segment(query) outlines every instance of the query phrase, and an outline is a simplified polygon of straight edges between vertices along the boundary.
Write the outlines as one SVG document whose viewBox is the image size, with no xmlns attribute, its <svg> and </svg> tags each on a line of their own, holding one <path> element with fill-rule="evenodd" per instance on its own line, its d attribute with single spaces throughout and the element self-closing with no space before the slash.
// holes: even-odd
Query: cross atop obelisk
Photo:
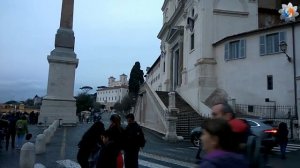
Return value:
<svg viewBox="0 0 300 168">
<path fill-rule="evenodd" d="M 61 47 L 74 49 L 75 40 L 74 33 L 72 29 L 73 27 L 73 14 L 74 4 L 74 0 L 63 0 L 62 3 L 61 18 L 60 23 L 60 27 L 57 32 L 55 42 L 55 47 Z"/>
<path fill-rule="evenodd" d="M 55 38 L 55 48 L 50 54 L 47 58 L 49 63 L 49 70 L 47 91 L 47 95 L 43 99 L 41 109 L 41 113 L 39 117 L 39 122 L 43 122 L 47 125 L 52 123 L 55 120 L 62 120 L 61 123 L 65 125 L 76 125 L 77 121 L 76 112 L 76 101 L 74 98 L 74 91 L 75 71 L 78 65 L 78 60 L 74 51 L 75 39 L 73 29 L 73 16 L 74 0 L 62 0 L 62 5 L 60 25 Z"/>
</svg>

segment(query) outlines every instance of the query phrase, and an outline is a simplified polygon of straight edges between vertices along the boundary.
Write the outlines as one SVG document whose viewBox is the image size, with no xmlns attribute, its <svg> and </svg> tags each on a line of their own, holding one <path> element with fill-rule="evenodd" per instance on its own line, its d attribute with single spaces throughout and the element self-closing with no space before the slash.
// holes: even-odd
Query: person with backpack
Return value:
<svg viewBox="0 0 300 168">
<path fill-rule="evenodd" d="M 128 124 L 125 130 L 126 144 L 124 150 L 124 156 L 125 164 L 125 168 L 138 168 L 138 154 L 141 147 L 142 149 L 145 145 L 145 139 L 144 134 L 140 125 L 135 122 L 135 120 L 134 115 L 130 113 L 126 117 Z"/>
<path fill-rule="evenodd" d="M 264 162 L 263 160 L 260 152 L 261 148 L 261 145 L 260 147 L 261 142 L 260 138 L 252 134 L 249 124 L 245 120 L 241 119 L 237 119 L 233 110 L 229 104 L 225 103 L 218 103 L 220 104 L 215 104 L 212 108 L 212 112 L 211 114 L 213 119 L 223 119 L 228 122 L 232 130 L 233 134 L 232 133 L 234 143 L 238 144 L 235 150 L 236 153 L 243 154 L 249 162 L 249 167 L 257 168 L 262 167 L 267 163 L 267 152 L 266 154 Z"/>
<path fill-rule="evenodd" d="M 246 160 L 243 155 L 235 152 L 236 148 L 238 144 L 233 142 L 235 141 L 233 134 L 234 134 L 231 127 L 227 121 L 222 119 L 210 119 L 203 122 L 202 128 L 203 130 L 201 137 L 202 145 L 203 145 L 203 149 L 206 153 L 201 162 L 199 167 L 208 168 L 248 168 L 249 166 Z"/>
<path fill-rule="evenodd" d="M 286 154 L 286 149 L 288 141 L 288 136 L 289 130 L 288 132 L 287 124 L 283 122 L 281 122 L 278 127 L 278 130 L 276 139 L 280 147 L 281 155 L 281 159 L 286 159 L 285 152 Z"/>
<path fill-rule="evenodd" d="M 27 119 L 25 115 L 22 115 L 20 119 L 18 121 L 17 119 L 16 126 L 17 141 L 17 145 L 16 149 L 19 150 L 20 150 L 23 144 L 23 143 L 25 136 L 28 132 L 28 126 Z"/>
<path fill-rule="evenodd" d="M 235 114 L 233 110 L 229 104 L 225 103 L 221 103 L 214 105 L 212 108 L 212 114 L 211 112 L 212 118 L 218 118 L 223 119 L 227 121 L 231 127 L 234 134 L 233 134 L 240 145 L 245 144 L 247 143 L 247 139 L 250 134 L 251 134 L 250 127 L 247 123 L 246 121 L 239 119 L 235 118 Z"/>
</svg>

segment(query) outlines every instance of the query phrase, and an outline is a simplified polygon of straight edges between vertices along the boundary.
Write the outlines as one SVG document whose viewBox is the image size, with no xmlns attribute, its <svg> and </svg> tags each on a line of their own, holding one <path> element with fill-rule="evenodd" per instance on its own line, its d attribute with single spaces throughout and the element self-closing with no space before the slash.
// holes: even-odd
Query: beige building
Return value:
<svg viewBox="0 0 300 168">
<path fill-rule="evenodd" d="M 98 102 L 104 105 L 106 110 L 111 111 L 112 108 L 116 102 L 121 102 L 124 96 L 128 94 L 128 86 L 127 75 L 123 74 L 121 75 L 120 76 L 120 80 L 118 81 L 116 81 L 114 77 L 112 77 L 108 78 L 108 87 L 104 86 L 98 87 L 97 92 L 96 102 Z"/>
</svg>

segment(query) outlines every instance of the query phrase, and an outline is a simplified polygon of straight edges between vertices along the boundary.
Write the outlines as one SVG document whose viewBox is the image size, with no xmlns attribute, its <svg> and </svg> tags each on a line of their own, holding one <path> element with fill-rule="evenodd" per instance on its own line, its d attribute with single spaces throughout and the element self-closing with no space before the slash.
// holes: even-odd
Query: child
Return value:
<svg viewBox="0 0 300 168">
<path fill-rule="evenodd" d="M 119 149 L 118 145 L 112 140 L 112 131 L 108 130 L 107 131 L 106 130 L 102 136 L 101 136 L 103 144 L 104 144 L 102 148 L 101 149 L 99 157 L 97 164 L 97 168 L 123 168 L 123 160 L 121 152 Z"/>
<path fill-rule="evenodd" d="M 29 133 L 25 135 L 27 136 L 25 138 L 26 142 L 29 142 L 32 137 L 32 135 L 33 134 Z"/>
</svg>

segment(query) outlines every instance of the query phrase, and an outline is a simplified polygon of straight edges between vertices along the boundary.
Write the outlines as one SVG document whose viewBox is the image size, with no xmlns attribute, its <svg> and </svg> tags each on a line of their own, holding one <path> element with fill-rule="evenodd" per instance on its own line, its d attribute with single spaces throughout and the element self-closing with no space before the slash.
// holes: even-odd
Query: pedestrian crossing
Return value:
<svg viewBox="0 0 300 168">
<path fill-rule="evenodd" d="M 181 161 L 167 157 L 162 156 L 148 153 L 142 152 L 140 152 L 139 155 L 139 161 L 138 159 L 139 164 L 139 168 L 191 168 L 198 167 L 198 165 L 197 164 Z M 75 161 L 68 159 L 64 160 L 60 160 L 56 161 L 59 165 L 64 167 L 67 168 L 80 168 L 79 164 Z M 34 168 L 45 168 L 45 166 L 39 163 L 35 165 Z"/>
<path fill-rule="evenodd" d="M 142 152 L 140 152 L 139 155 L 139 163 L 140 167 L 155 168 L 191 168 L 199 166 L 197 164 L 188 162 L 182 161 L 167 157 L 153 154 Z"/>
<path fill-rule="evenodd" d="M 288 145 L 287 143 L 286 153 L 292 152 L 300 150 L 300 144 L 295 144 L 289 143 Z M 280 146 L 279 145 L 274 147 L 273 147 L 272 151 L 276 152 L 280 152 Z M 194 149 L 198 149 L 198 147 L 189 147 L 187 148 Z"/>
<path fill-rule="evenodd" d="M 300 150 L 300 144 L 287 144 L 286 153 L 292 152 L 295 151 Z M 272 151 L 276 152 L 280 152 L 280 146 L 277 146 L 273 148 Z"/>
</svg>

